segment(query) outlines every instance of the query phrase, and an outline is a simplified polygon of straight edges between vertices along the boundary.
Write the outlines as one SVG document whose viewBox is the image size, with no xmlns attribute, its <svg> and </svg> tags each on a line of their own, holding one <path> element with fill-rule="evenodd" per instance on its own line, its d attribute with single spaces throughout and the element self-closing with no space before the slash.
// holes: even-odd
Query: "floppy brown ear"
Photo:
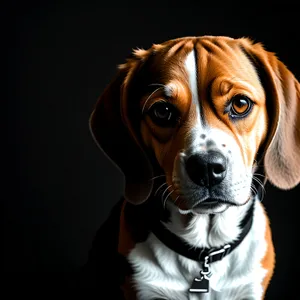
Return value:
<svg viewBox="0 0 300 300">
<path fill-rule="evenodd" d="M 119 71 L 118 75 L 109 85 L 98 100 L 90 118 L 90 130 L 95 141 L 103 151 L 122 172 L 125 177 L 125 190 L 124 195 L 127 200 L 134 204 L 139 204 L 147 200 L 152 190 L 152 169 L 146 155 L 141 146 L 133 135 L 125 121 L 122 117 L 124 101 L 124 79 L 128 80 L 127 75 L 127 71 L 124 69 Z"/>
<path fill-rule="evenodd" d="M 300 181 L 300 84 L 294 76 L 282 62 L 278 60 L 274 54 L 263 49 L 260 44 L 254 44 L 252 51 L 257 68 L 266 91 L 267 103 L 269 115 L 269 128 L 264 159 L 264 165 L 266 174 L 269 181 L 280 189 L 290 189 L 296 186 Z"/>
</svg>

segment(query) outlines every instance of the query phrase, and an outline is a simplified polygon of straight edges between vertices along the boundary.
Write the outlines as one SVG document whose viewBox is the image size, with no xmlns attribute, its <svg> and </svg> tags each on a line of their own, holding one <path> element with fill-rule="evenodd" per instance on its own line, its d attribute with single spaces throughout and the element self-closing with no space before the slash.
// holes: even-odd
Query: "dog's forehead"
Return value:
<svg viewBox="0 0 300 300">
<path fill-rule="evenodd" d="M 156 44 L 147 50 L 136 50 L 134 54 L 135 58 L 141 62 L 134 80 L 140 88 L 142 87 L 147 88 L 151 91 L 155 88 L 155 84 L 161 84 L 166 85 L 171 83 L 175 80 L 179 83 L 188 83 L 191 70 L 196 73 L 198 88 L 205 90 L 212 80 L 222 77 L 238 82 L 244 81 L 252 84 L 259 85 L 259 79 L 254 67 L 243 50 L 246 42 L 251 48 L 251 42 L 245 39 L 235 39 L 227 37 L 216 37 L 206 36 L 204 37 L 190 37 L 173 40 L 160 44 Z"/>
</svg>

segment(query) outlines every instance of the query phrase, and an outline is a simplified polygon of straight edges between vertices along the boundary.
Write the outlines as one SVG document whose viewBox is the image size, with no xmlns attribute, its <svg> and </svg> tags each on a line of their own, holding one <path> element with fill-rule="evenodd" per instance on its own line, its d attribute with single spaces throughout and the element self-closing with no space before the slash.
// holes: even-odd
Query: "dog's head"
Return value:
<svg viewBox="0 0 300 300">
<path fill-rule="evenodd" d="M 183 212 L 215 213 L 223 211 L 231 205 L 242 205 L 247 202 L 251 194 L 253 176 L 259 164 L 264 167 L 266 178 L 278 188 L 291 189 L 300 182 L 300 92 L 299 83 L 283 63 L 278 60 L 274 54 L 265 50 L 261 44 L 252 42 L 245 38 L 239 39 L 206 36 L 181 38 L 153 46 L 147 50 L 136 50 L 126 63 L 119 67 L 119 72 L 114 80 L 106 89 L 98 101 L 90 119 L 90 127 L 96 142 L 125 175 L 125 196 L 128 201 L 137 204 L 144 202 L 153 190 L 153 178 L 164 173 L 169 188 L 167 194 Z"/>
</svg>

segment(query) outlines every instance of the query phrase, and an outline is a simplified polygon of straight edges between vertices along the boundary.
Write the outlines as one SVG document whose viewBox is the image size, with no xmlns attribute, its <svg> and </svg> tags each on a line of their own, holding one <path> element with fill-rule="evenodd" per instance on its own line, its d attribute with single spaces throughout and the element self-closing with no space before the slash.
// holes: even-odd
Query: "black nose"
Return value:
<svg viewBox="0 0 300 300">
<path fill-rule="evenodd" d="M 192 181 L 198 185 L 203 186 L 212 186 L 221 183 L 224 178 L 225 179 L 227 166 L 226 159 L 222 154 L 216 151 L 209 151 L 208 153 L 202 154 L 194 154 L 189 157 L 186 162 L 186 169 L 189 176 Z"/>
</svg>

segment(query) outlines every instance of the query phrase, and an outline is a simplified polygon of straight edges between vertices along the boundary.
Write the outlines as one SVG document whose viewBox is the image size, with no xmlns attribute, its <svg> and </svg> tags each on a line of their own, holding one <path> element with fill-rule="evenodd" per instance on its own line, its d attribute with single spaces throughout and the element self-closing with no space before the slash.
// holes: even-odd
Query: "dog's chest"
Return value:
<svg viewBox="0 0 300 300">
<path fill-rule="evenodd" d="M 261 284 L 266 272 L 261 266 L 260 262 L 265 252 L 266 246 L 264 239 L 264 219 L 260 212 L 256 211 L 256 219 L 250 232 L 239 247 L 220 261 L 210 264 L 212 275 L 209 281 L 210 289 L 209 293 L 200 294 L 198 293 L 190 293 L 189 289 L 195 277 L 199 277 L 199 273 L 202 265 L 199 263 L 181 256 L 172 251 L 163 244 L 151 233 L 145 242 L 136 244 L 135 248 L 130 253 L 128 258 L 132 265 L 134 270 L 133 281 L 137 291 L 138 299 L 146 300 L 155 299 L 189 300 L 200 299 L 211 300 L 209 299 L 223 300 L 260 299 L 262 292 Z"/>
</svg>

